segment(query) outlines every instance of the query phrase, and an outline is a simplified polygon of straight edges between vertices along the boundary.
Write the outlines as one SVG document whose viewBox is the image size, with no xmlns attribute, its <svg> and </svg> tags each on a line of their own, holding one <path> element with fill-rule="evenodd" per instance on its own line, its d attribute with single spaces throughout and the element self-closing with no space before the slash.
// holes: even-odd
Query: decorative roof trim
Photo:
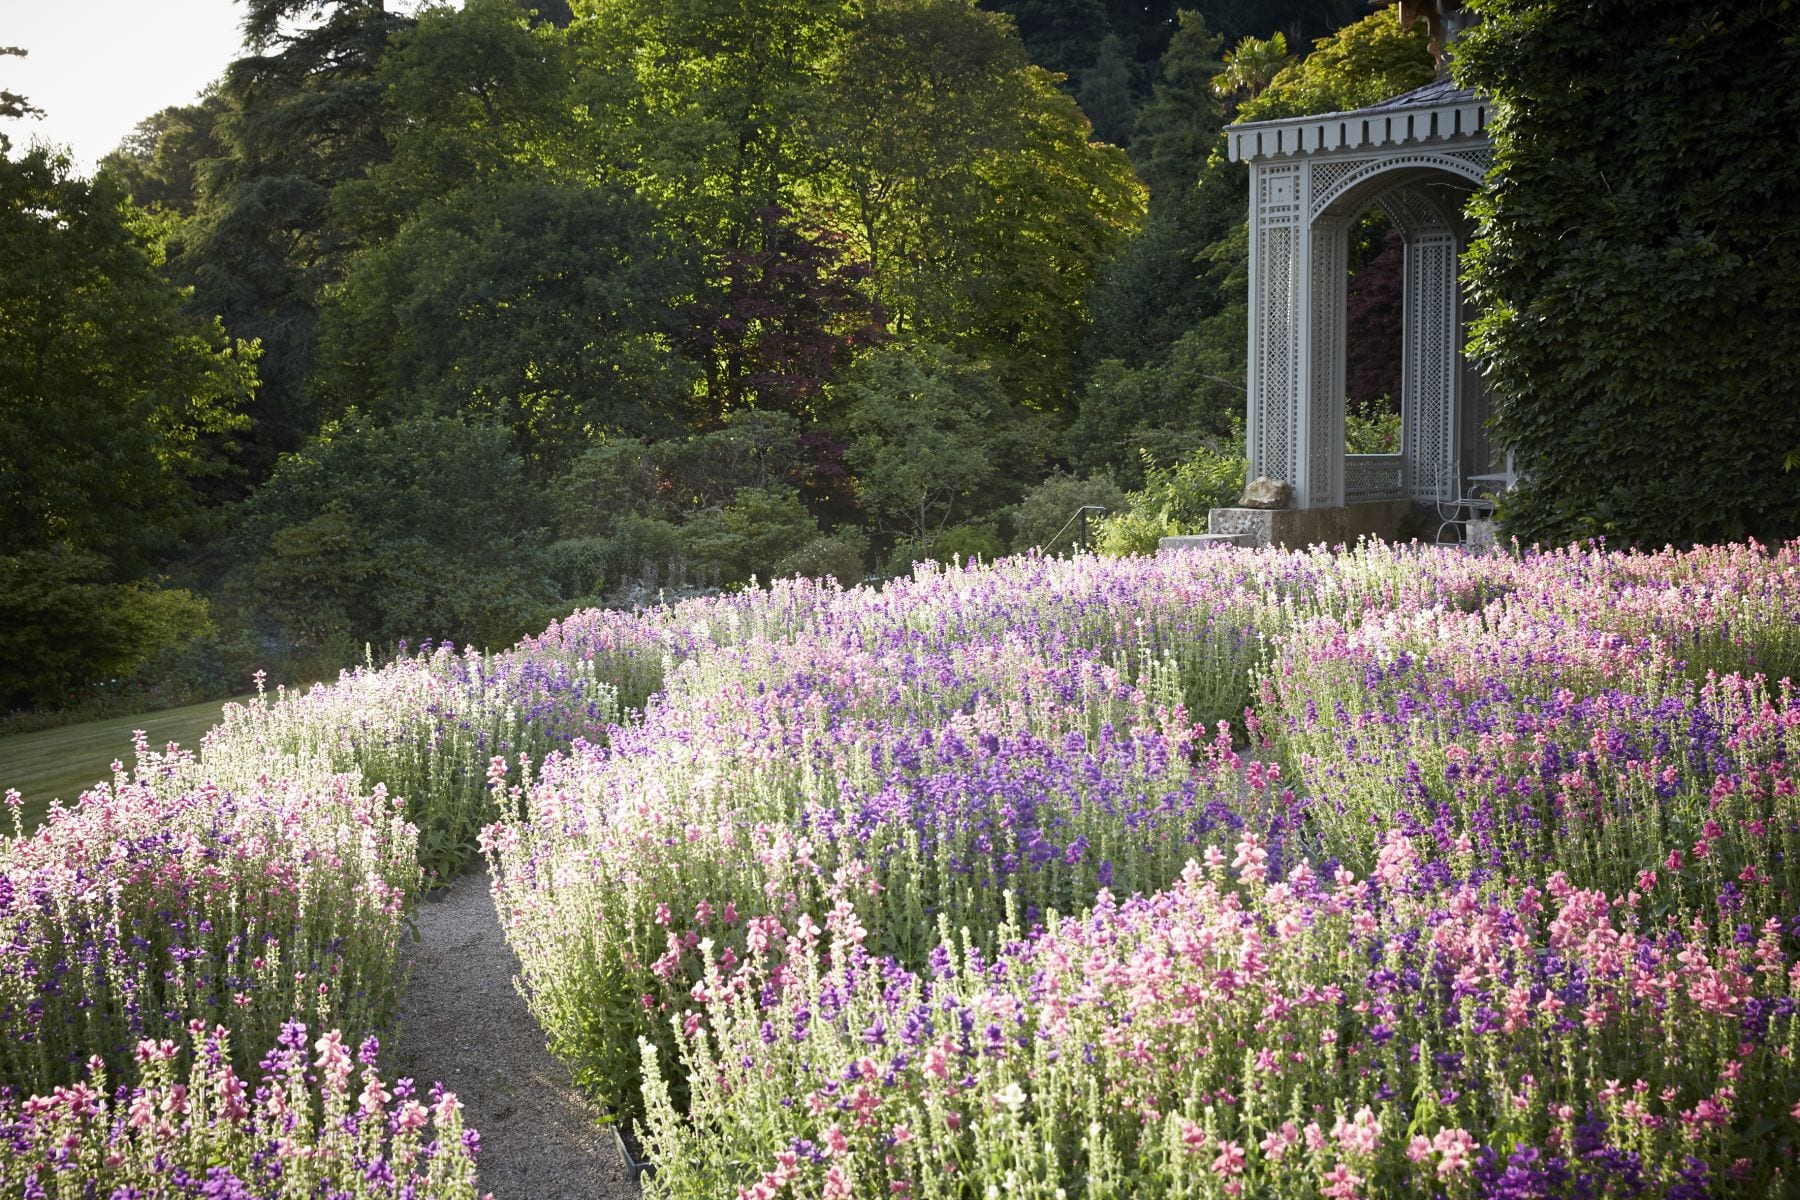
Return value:
<svg viewBox="0 0 1800 1200">
<path fill-rule="evenodd" d="M 1230 160 L 1244 162 L 1315 153 L 1379 147 L 1399 147 L 1451 141 L 1485 141 L 1491 106 L 1485 99 L 1469 98 L 1457 102 L 1413 108 L 1373 109 L 1249 123 L 1227 127 Z"/>
</svg>

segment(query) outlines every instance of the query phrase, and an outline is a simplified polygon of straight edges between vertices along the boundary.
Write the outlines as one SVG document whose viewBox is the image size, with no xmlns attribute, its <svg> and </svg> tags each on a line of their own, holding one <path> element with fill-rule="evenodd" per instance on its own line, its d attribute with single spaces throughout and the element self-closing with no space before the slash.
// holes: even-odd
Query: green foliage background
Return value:
<svg viewBox="0 0 1800 1200">
<path fill-rule="evenodd" d="M 1486 311 L 1474 339 L 1499 392 L 1498 429 L 1528 472 L 1503 514 L 1514 531 L 1534 542 L 1605 536 L 1612 542 L 1654 545 L 1750 537 L 1774 539 L 1800 532 L 1800 476 L 1782 470 L 1783 455 L 1800 445 L 1800 399 L 1791 365 L 1800 357 L 1800 229 L 1793 200 L 1800 182 L 1793 130 L 1800 126 L 1800 6 L 1787 2 L 1715 4 L 1480 0 L 1484 23 L 1458 47 L 1459 78 L 1497 99 L 1495 187 L 1474 203 L 1482 234 L 1468 256 L 1467 280 Z"/>
<path fill-rule="evenodd" d="M 397 13 L 359 0 L 247 0 L 244 52 L 196 102 L 149 115 L 87 182 L 49 153 L 0 151 L 0 506 L 6 708 L 173 701 L 238 692 L 255 666 L 295 682 L 409 638 L 497 644 L 579 604 L 627 605 L 799 571 L 855 582 L 933 560 L 1075 544 L 1067 519 L 1084 503 L 1108 508 L 1103 547 L 1143 553 L 1163 534 L 1193 530 L 1241 484 L 1247 306 L 1246 170 L 1223 155 L 1225 124 L 1359 107 L 1432 79 L 1425 30 L 1347 0 L 1161 0 L 1133 7 L 1077 0 L 593 0 L 547 6 L 484 0 Z M 1458 49 L 1466 79 L 1501 101 L 1499 185 L 1485 202 L 1469 280 L 1489 309 L 1478 343 L 1502 387 L 1501 429 L 1531 473 L 1506 515 L 1526 536 L 1669 540 L 1794 532 L 1800 508 L 1782 458 L 1800 448 L 1800 407 L 1785 376 L 1795 337 L 1794 155 L 1776 131 L 1795 128 L 1793 6 L 1572 5 L 1563 0 L 1485 0 L 1486 25 Z M 1352 260 L 1358 311 L 1395 322 L 1398 272 L 1362 270 L 1383 239 L 1371 220 Z M 1373 368 L 1356 447 L 1385 445 L 1395 416 Z M 28 99 L 0 91 L 0 120 L 29 113 Z"/>
</svg>

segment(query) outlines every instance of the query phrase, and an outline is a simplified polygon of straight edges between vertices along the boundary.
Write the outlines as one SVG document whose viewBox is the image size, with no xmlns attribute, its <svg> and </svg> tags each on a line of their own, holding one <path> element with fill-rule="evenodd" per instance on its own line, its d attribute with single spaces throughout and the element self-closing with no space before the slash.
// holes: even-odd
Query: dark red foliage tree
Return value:
<svg viewBox="0 0 1800 1200">
<path fill-rule="evenodd" d="M 1348 280 L 1346 319 L 1346 395 L 1352 410 L 1366 410 L 1379 402 L 1386 411 L 1397 411 L 1400 401 L 1404 275 L 1404 242 L 1399 232 L 1389 229 L 1378 251 Z"/>
<path fill-rule="evenodd" d="M 749 406 L 786 412 L 814 420 L 823 386 L 858 347 L 874 342 L 885 334 L 875 307 L 862 285 L 868 274 L 867 264 L 850 260 L 841 234 L 802 227 L 783 208 L 760 209 L 746 247 L 725 253 L 716 287 L 692 304 L 689 348 L 706 367 L 706 411 L 699 415 L 703 424 L 715 424 L 725 413 Z"/>
</svg>

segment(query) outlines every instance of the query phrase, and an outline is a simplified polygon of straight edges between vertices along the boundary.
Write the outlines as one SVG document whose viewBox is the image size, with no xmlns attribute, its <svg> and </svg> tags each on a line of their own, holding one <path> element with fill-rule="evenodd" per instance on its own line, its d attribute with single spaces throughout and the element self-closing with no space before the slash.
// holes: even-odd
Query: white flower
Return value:
<svg viewBox="0 0 1800 1200">
<path fill-rule="evenodd" d="M 1016 1114 L 1022 1109 L 1027 1102 L 1028 1097 L 1015 1080 L 996 1095 L 995 1099 L 1010 1111 Z"/>
</svg>

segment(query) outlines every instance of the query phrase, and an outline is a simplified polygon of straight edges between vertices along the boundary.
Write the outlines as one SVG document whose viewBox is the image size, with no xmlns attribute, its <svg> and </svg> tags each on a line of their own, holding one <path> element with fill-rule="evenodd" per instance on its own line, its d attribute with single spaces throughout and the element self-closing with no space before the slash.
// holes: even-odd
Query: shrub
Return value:
<svg viewBox="0 0 1800 1200">
<path fill-rule="evenodd" d="M 164 653 L 178 648 L 212 629 L 206 601 L 186 590 L 157 587 L 149 583 L 112 583 L 105 562 L 94 555 L 58 549 L 0 556 L 0 659 L 9 664 L 0 684 L 0 708 L 60 705 L 84 696 L 110 679 L 127 676 Z"/>
<path fill-rule="evenodd" d="M 1483 21 L 1456 45 L 1457 77 L 1495 100 L 1493 183 L 1471 201 L 1482 232 L 1467 255 L 1467 277 L 1482 311 L 1474 342 L 1495 385 L 1497 435 L 1516 452 L 1523 479 L 1502 509 L 1503 520 L 1525 540 L 1547 542 L 1598 536 L 1647 547 L 1720 539 L 1789 537 L 1800 531 L 1800 477 L 1782 471 L 1782 456 L 1800 442 L 1800 414 L 1789 366 L 1800 353 L 1800 249 L 1789 199 L 1800 185 L 1800 159 L 1764 132 L 1800 122 L 1800 95 L 1788 84 L 1800 68 L 1791 4 L 1756 2 L 1718 10 L 1679 1 L 1589 3 L 1568 0 L 1482 0 Z"/>
<path fill-rule="evenodd" d="M 1159 538 L 1206 531 L 1210 509 L 1233 505 L 1244 487 L 1247 462 L 1239 451 L 1202 447 L 1170 469 L 1146 461 L 1144 489 L 1129 495 L 1129 509 L 1101 522 L 1097 548 L 1102 555 L 1155 554 Z"/>
<path fill-rule="evenodd" d="M 863 582 L 869 553 L 868 537 L 857 529 L 851 528 L 813 538 L 778 562 L 770 578 L 783 579 L 796 576 L 835 580 L 840 586 L 851 587 Z"/>
</svg>

